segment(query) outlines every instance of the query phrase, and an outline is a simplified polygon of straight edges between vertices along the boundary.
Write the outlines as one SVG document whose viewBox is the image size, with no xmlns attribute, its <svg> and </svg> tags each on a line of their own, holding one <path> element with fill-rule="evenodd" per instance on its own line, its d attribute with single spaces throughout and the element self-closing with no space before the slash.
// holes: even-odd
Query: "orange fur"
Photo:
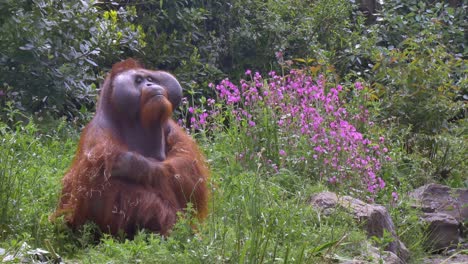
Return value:
<svg viewBox="0 0 468 264">
<path fill-rule="evenodd" d="M 114 113 L 112 106 L 112 84 L 115 77 L 129 70 L 143 68 L 135 60 L 128 60 L 114 66 L 103 87 L 96 115 L 82 132 L 75 159 L 62 181 L 63 186 L 62 195 L 57 209 L 52 219 L 61 215 L 65 215 L 65 220 L 74 230 L 88 221 L 95 222 L 103 232 L 115 235 L 122 231 L 132 238 L 136 231 L 143 228 L 166 236 L 176 221 L 176 213 L 184 210 L 189 202 L 193 203 L 198 219 L 203 219 L 207 216 L 209 191 L 207 184 L 209 173 L 203 156 L 194 141 L 170 117 L 173 107 L 167 99 L 151 100 L 150 105 L 146 105 L 144 100 L 140 100 L 141 122 L 129 125 L 126 119 Z M 163 143 L 158 145 L 159 138 Z"/>
</svg>

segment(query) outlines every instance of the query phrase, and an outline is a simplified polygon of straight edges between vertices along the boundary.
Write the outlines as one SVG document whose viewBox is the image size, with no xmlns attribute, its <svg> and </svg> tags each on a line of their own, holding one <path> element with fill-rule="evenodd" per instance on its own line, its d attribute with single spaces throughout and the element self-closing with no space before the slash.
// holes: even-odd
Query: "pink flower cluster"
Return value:
<svg viewBox="0 0 468 264">
<path fill-rule="evenodd" d="M 238 87 L 227 79 L 221 81 L 215 88 L 223 110 L 215 106 L 214 99 L 208 99 L 208 108 L 197 112 L 189 110 L 193 115 L 191 122 L 192 128 L 206 128 L 207 120 L 219 120 L 219 116 L 226 112 L 233 115 L 239 124 L 244 124 L 250 136 L 261 145 L 261 138 L 256 136 L 261 129 L 258 124 L 265 119 L 265 112 L 268 112 L 268 120 L 275 128 L 278 136 L 277 157 L 280 166 L 298 167 L 301 163 L 304 167 L 309 168 L 309 172 L 334 185 L 355 181 L 366 186 L 369 193 L 375 194 L 386 186 L 384 180 L 378 176 L 381 169 L 381 162 L 388 158 L 385 154 L 389 151 L 383 146 L 385 138 L 381 137 L 375 142 L 357 130 L 356 127 L 369 126 L 373 124 L 367 120 L 368 111 L 361 105 L 356 114 L 350 114 L 345 101 L 341 99 L 344 93 L 342 86 L 331 87 L 322 76 L 316 81 L 302 71 L 292 70 L 288 76 L 280 76 L 273 72 L 269 72 L 269 78 L 265 79 L 257 72 L 253 75 L 248 69 L 245 74 L 251 76 L 251 81 L 241 80 Z M 361 83 L 355 83 L 354 90 L 356 96 L 365 92 Z M 249 150 L 245 150 L 243 157 L 248 158 Z M 273 163 L 273 168 L 279 166 Z"/>
</svg>

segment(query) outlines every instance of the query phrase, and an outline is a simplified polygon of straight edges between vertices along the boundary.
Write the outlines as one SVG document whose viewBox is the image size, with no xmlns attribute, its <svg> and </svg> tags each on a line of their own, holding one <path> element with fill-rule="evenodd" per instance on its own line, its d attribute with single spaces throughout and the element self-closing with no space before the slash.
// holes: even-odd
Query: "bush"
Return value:
<svg viewBox="0 0 468 264">
<path fill-rule="evenodd" d="M 381 103 L 378 108 L 372 110 L 372 115 L 387 131 L 383 130 L 395 150 L 400 149 L 398 165 L 402 170 L 394 172 L 417 186 L 435 179 L 444 180 L 457 186 L 463 185 L 463 171 L 467 170 L 464 160 L 466 144 L 460 137 L 466 130 L 466 100 L 468 92 L 468 71 L 466 59 L 467 52 L 466 45 L 466 5 L 459 0 L 457 5 L 450 5 L 441 0 L 432 2 L 390 0 L 383 3 L 373 25 L 364 26 L 358 13 L 353 13 L 353 24 L 348 34 L 344 35 L 347 41 L 346 48 L 337 54 L 339 59 L 322 62 L 313 68 L 324 67 L 331 63 L 338 69 L 338 74 L 349 80 L 363 79 L 370 84 L 369 90 L 374 92 L 375 96 Z"/>
<path fill-rule="evenodd" d="M 146 65 L 170 71 L 176 75 L 186 89 L 207 95 L 211 92 L 205 89 L 210 81 L 219 80 L 228 75 L 235 79 L 240 78 L 245 67 L 265 71 L 279 68 L 275 61 L 275 54 L 284 54 L 284 59 L 315 57 L 319 56 L 334 63 L 343 59 L 339 56 L 347 46 L 351 35 L 356 36 L 351 21 L 351 5 L 344 0 L 306 2 L 294 0 L 282 0 L 265 2 L 240 0 L 216 3 L 208 1 L 164 1 L 154 0 L 123 3 L 112 1 L 65 3 L 56 0 L 38 1 L 16 1 L 8 0 L 2 4 L 2 24 L 0 37 L 2 52 L 0 56 L 0 90 L 19 108 L 33 113 L 42 110 L 58 115 L 77 116 L 79 110 L 92 108 L 96 89 L 104 73 L 98 70 L 107 68 L 114 62 L 126 57 L 137 57 Z"/>
<path fill-rule="evenodd" d="M 224 53 L 224 57 L 222 67 L 236 79 L 241 77 L 244 69 L 248 68 L 261 72 L 280 69 L 276 62 L 279 56 L 281 60 L 294 60 L 299 63 L 313 64 L 328 62 L 332 64 L 337 64 L 343 59 L 338 56 L 348 47 L 349 39 L 356 27 L 352 24 L 353 14 L 353 6 L 349 1 L 335 0 L 328 1 L 324 0 L 312 1 L 285 0 L 267 1 L 268 2 L 239 0 L 234 2 L 231 8 L 227 9 L 229 14 L 229 22 L 222 23 L 225 27 L 218 30 L 228 32 L 222 39 L 229 53 Z"/>
<path fill-rule="evenodd" d="M 448 47 L 452 54 L 462 54 L 467 52 L 465 31 L 468 24 L 466 20 L 466 3 L 462 4 L 458 7 L 454 7 L 443 1 L 431 1 L 427 2 L 423 1 L 411 0 L 404 1 L 398 0 L 387 0 L 382 6 L 381 12 L 377 16 L 377 22 L 374 30 L 378 31 L 379 38 L 379 44 L 382 46 L 399 48 L 403 45 L 405 39 L 413 37 L 423 38 L 428 35 L 437 36 L 438 42 Z"/>
<path fill-rule="evenodd" d="M 132 23 L 136 15 L 134 8 L 103 12 L 91 2 L 85 1 L 72 2 L 52 0 L 30 1 L 20 1 L 8 0 L 0 5 L 2 23 L 0 27 L 0 89 L 8 101 L 14 101 L 17 108 L 32 113 L 44 111 L 51 113 L 55 116 L 66 115 L 70 117 L 76 116 L 82 106 L 88 107 L 93 104 L 96 93 L 96 85 L 100 80 L 102 73 L 98 72 L 98 67 L 103 68 L 110 66 L 112 62 L 119 60 L 125 50 L 137 51 L 145 45 L 143 38 L 144 34 L 141 29 Z"/>
<path fill-rule="evenodd" d="M 352 35 L 349 47 L 342 55 L 344 62 L 353 57 L 357 63 L 348 63 L 347 80 L 361 79 L 369 83 L 370 89 L 380 102 L 379 107 L 374 109 L 372 115 L 381 126 L 393 150 L 399 150 L 394 153 L 396 158 L 392 174 L 404 186 L 415 187 L 434 180 L 443 181 L 454 186 L 463 186 L 463 176 L 466 166 L 464 151 L 466 144 L 460 137 L 466 129 L 466 99 L 468 83 L 465 36 L 466 20 L 466 5 L 462 4 L 458 7 L 452 7 L 439 1 L 428 2 L 391 0 L 383 3 L 374 24 L 366 27 L 361 36 Z M 355 22 L 356 28 L 361 24 Z"/>
<path fill-rule="evenodd" d="M 345 48 L 353 27 L 351 21 L 352 5 L 347 1 L 338 0 L 328 1 L 321 0 L 312 2 L 293 0 L 258 1 L 242 0 L 214 2 L 210 1 L 165 1 L 153 0 L 151 1 L 133 1 L 125 6 L 135 6 L 139 15 L 136 22 L 142 26 L 147 36 L 148 44 L 140 57 L 151 65 L 174 72 L 187 89 L 200 90 L 206 95 L 211 92 L 205 89 L 210 81 L 222 78 L 227 75 L 234 79 L 240 78 L 246 67 L 260 71 L 267 71 L 278 68 L 274 54 L 281 51 L 286 59 L 303 58 L 313 55 L 326 53 L 330 60 L 339 60 L 335 55 Z M 109 8 L 116 8 L 109 4 Z"/>
<path fill-rule="evenodd" d="M 282 169 L 288 169 L 315 180 L 328 183 L 333 186 L 354 187 L 358 190 L 366 189 L 371 198 L 381 189 L 385 188 L 385 182 L 379 175 L 382 164 L 387 158 L 388 149 L 384 145 L 384 138 L 361 133 L 373 125 L 363 104 L 368 93 L 360 82 L 347 89 L 339 85 L 335 87 L 322 77 L 314 81 L 306 72 L 292 70 L 289 75 L 282 77 L 271 71 L 266 80 L 257 72 L 253 74 L 249 70 L 245 73 L 251 77 L 251 81 L 241 80 L 238 87 L 226 79 L 216 86 L 218 101 L 211 99 L 202 100 L 202 106 L 190 106 L 185 112 L 192 115 L 188 123 L 181 122 L 192 129 L 199 130 L 208 135 L 218 135 L 225 132 L 230 136 L 239 161 L 252 169 L 258 166 L 268 166 L 268 170 L 277 173 Z M 347 100 L 357 100 L 357 108 L 350 108 L 351 104 L 346 104 L 344 98 L 348 93 L 352 96 Z M 258 155 L 262 156 L 261 163 L 257 163 Z M 227 123 L 227 128 L 222 125 Z"/>
</svg>

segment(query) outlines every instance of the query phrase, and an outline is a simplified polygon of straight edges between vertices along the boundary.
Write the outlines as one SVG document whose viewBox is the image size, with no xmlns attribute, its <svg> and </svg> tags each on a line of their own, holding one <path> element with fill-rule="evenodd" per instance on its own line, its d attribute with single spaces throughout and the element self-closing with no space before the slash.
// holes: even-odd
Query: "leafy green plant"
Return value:
<svg viewBox="0 0 468 264">
<path fill-rule="evenodd" d="M 113 261 L 117 263 L 140 262 L 191 263 L 221 263 L 225 262 L 246 263 L 260 263 L 283 262 L 299 263 L 329 260 L 338 255 L 350 257 L 355 256 L 365 236 L 347 215 L 338 213 L 330 216 L 320 215 L 299 200 L 301 196 L 291 199 L 284 195 L 284 191 L 278 186 L 270 184 L 259 172 L 243 172 L 239 170 L 228 172 L 234 168 L 216 165 L 214 178 L 218 182 L 223 182 L 213 195 L 212 213 L 206 223 L 199 225 L 194 235 L 191 228 L 187 228 L 190 222 L 186 217 L 177 223 L 169 237 L 163 238 L 157 235 L 142 232 L 131 241 L 119 241 L 115 238 L 105 237 L 97 247 L 89 247 L 87 251 L 74 257 L 84 263 Z"/>
<path fill-rule="evenodd" d="M 358 176 L 374 172 L 381 180 L 363 182 L 359 176 L 342 191 L 365 196 L 365 187 L 375 190 L 386 184 L 382 191 L 368 197 L 388 204 L 399 237 L 411 251 L 415 263 L 424 255 L 425 227 L 418 214 L 407 201 L 405 193 L 424 183 L 437 180 L 455 186 L 466 186 L 466 112 L 467 74 L 465 30 L 466 4 L 456 8 L 437 2 L 385 0 L 375 21 L 367 21 L 349 1 L 250 0 L 222 1 L 80 1 L 76 2 L 49 0 L 18 1 L 7 0 L 0 3 L 0 245 L 10 253 L 20 252 L 24 243 L 54 251 L 70 262 L 95 263 L 159 262 L 164 263 L 321 263 L 353 258 L 363 253 L 366 237 L 349 216 L 337 210 L 328 216 L 314 210 L 306 203 L 311 193 L 338 186 L 332 178 L 344 174 Z M 180 218 L 169 237 L 142 232 L 131 241 L 107 236 L 97 243 L 92 223 L 75 234 L 61 222 L 49 223 L 47 217 L 56 205 L 60 180 L 73 157 L 78 129 L 90 116 L 97 85 L 105 69 L 118 59 L 134 55 L 147 65 L 174 72 L 189 96 L 180 110 L 183 118 L 180 122 L 198 139 L 207 155 L 212 172 L 211 212 L 205 223 L 196 223 L 190 216 L 190 208 Z M 250 79 L 234 86 L 246 68 L 267 72 L 274 68 L 283 73 L 261 78 L 249 71 Z M 340 132 L 350 132 L 363 140 L 345 141 L 339 136 Z M 316 100 L 300 100 L 313 93 L 324 95 Z M 373 240 L 382 248 L 389 242 L 385 237 Z M 371 161 L 357 171 L 355 162 L 366 162 L 368 156 Z M 222 84 L 217 91 L 208 85 L 212 80 Z M 319 119 L 323 125 L 316 131 L 311 129 Z M 347 152 L 338 152 L 336 146 L 349 148 Z M 65 114 L 72 122 L 55 118 Z M 217 80 L 230 75 L 233 82 Z M 334 157 L 341 169 L 331 165 Z M 301 68 L 290 74 L 290 66 Z M 24 110 L 35 114 L 33 120 Z"/>
<path fill-rule="evenodd" d="M 465 29 L 467 25 L 466 16 L 466 3 L 460 3 L 459 6 L 450 4 L 445 1 L 432 1 L 428 2 L 413 0 L 404 1 L 398 0 L 390 0 L 384 2 L 379 13 L 377 15 L 376 29 L 380 38 L 379 42 L 381 46 L 400 48 L 404 44 L 404 40 L 409 37 L 422 37 L 430 35 L 438 37 L 438 41 L 449 48 L 454 54 L 461 53 L 466 53 Z"/>
<path fill-rule="evenodd" d="M 246 74 L 251 80 L 241 80 L 238 86 L 226 79 L 216 85 L 219 103 L 212 99 L 201 100 L 207 105 L 195 106 L 185 105 L 192 116 L 186 126 L 195 131 L 200 130 L 207 134 L 227 133 L 233 143 L 237 158 L 247 169 L 259 166 L 255 156 L 261 153 L 262 160 L 260 164 L 274 175 L 282 169 L 293 171 L 303 178 L 321 182 L 326 182 L 331 186 L 348 190 L 350 186 L 359 189 L 367 189 L 364 193 L 370 195 L 369 200 L 385 187 L 385 183 L 380 176 L 381 165 L 386 162 L 388 149 L 384 145 L 385 138 L 365 134 L 373 125 L 369 118 L 369 112 L 363 103 L 367 100 L 368 91 L 358 82 L 351 88 L 346 89 L 339 85 L 335 87 L 326 81 L 325 77 L 321 76 L 314 80 L 307 71 L 293 70 L 286 76 L 280 76 L 272 71 L 269 78 L 263 78 L 260 73 L 247 70 Z M 343 98 L 349 94 L 348 100 L 357 102 L 345 104 Z M 227 122 L 226 126 L 221 125 L 223 120 Z M 183 118 L 182 124 L 188 120 Z"/>
<path fill-rule="evenodd" d="M 55 116 L 67 115 L 71 117 L 75 116 L 81 107 L 92 105 L 96 94 L 96 85 L 101 79 L 97 67 L 108 67 L 122 55 L 124 50 L 138 51 L 145 46 L 144 35 L 141 29 L 132 23 L 136 15 L 135 8 L 123 9 L 116 11 L 102 11 L 91 1 L 79 1 L 75 3 L 53 0 L 21 1 L 12 1 L 8 0 L 1 3 L 2 21 L 0 28 L 0 79 L 2 94 L 6 96 L 8 101 L 14 101 L 16 108 L 32 113 L 44 111 L 51 113 Z"/>
<path fill-rule="evenodd" d="M 372 236 L 371 239 L 379 249 L 379 263 L 382 264 L 384 263 L 383 258 L 384 250 L 390 243 L 394 241 L 394 238 L 392 234 L 388 230 L 384 229 L 383 232 L 384 230 L 382 237 Z"/>
<path fill-rule="evenodd" d="M 397 232 L 398 237 L 401 240 L 411 253 L 411 257 L 412 261 L 417 262 L 428 254 L 425 251 L 425 244 L 427 241 L 428 235 L 426 232 L 428 226 L 424 222 L 420 221 L 422 212 L 419 211 L 412 207 L 411 201 L 403 191 L 401 197 L 396 197 L 393 205 L 388 208 Z"/>
<path fill-rule="evenodd" d="M 163 1 L 153 0 L 128 2 L 125 6 L 135 6 L 139 15 L 136 22 L 141 25 L 148 38 L 148 44 L 139 56 L 145 61 L 160 68 L 173 71 L 187 88 L 203 92 L 206 97 L 211 91 L 206 89 L 208 82 L 220 79 L 227 74 L 235 79 L 241 77 L 245 67 L 265 72 L 278 67 L 277 58 L 289 59 L 322 56 L 334 63 L 343 59 L 338 57 L 348 45 L 348 40 L 353 33 L 356 38 L 361 33 L 355 30 L 351 20 L 353 7 L 349 2 L 340 0 L 311 2 L 294 0 L 257 1 L 243 0 L 224 2 L 202 1 Z M 108 3 L 108 8 L 114 8 Z"/>
<path fill-rule="evenodd" d="M 463 102 L 454 100 L 461 91 L 467 75 L 466 61 L 449 53 L 446 46 L 437 41 L 437 35 L 427 35 L 423 38 L 407 38 L 402 44 L 401 49 L 383 50 L 375 55 L 377 59 L 373 70 L 375 74 L 373 78 L 377 96 L 381 99 L 381 118 L 388 120 L 393 119 L 401 128 L 408 128 L 410 132 L 404 140 L 405 151 L 410 155 L 417 153 L 427 159 L 425 173 L 444 179 L 449 178 L 450 173 L 457 177 L 464 170 L 463 153 L 466 147 L 461 137 L 465 129 L 463 120 L 454 119 L 459 113 L 463 113 L 465 107 Z"/>
<path fill-rule="evenodd" d="M 41 243 L 42 239 L 50 234 L 51 228 L 48 222 L 48 215 L 55 206 L 57 196 L 59 179 L 68 165 L 73 152 L 73 141 L 69 140 L 62 142 L 58 141 L 58 135 L 63 134 L 67 126 L 61 125 L 49 134 L 43 134 L 33 122 L 26 124 L 19 122 L 12 128 L 0 122 L 0 134 L 3 140 L 0 146 L 0 190 L 0 240 L 23 234 L 30 234 L 30 242 Z"/>
</svg>

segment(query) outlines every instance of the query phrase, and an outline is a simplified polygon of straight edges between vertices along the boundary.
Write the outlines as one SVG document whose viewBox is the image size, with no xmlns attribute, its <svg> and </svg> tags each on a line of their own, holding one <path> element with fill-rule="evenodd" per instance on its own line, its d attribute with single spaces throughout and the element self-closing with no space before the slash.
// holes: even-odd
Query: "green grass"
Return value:
<svg viewBox="0 0 468 264">
<path fill-rule="evenodd" d="M 51 235 L 52 227 L 48 222 L 48 216 L 54 209 L 57 200 L 59 189 L 59 182 L 71 160 L 73 156 L 76 140 L 76 135 L 68 134 L 65 130 L 63 123 L 56 129 L 46 134 L 39 132 L 38 128 L 32 123 L 25 125 L 17 125 L 15 130 L 11 130 L 4 124 L 0 122 L 0 132 L 1 138 L 0 155 L 0 237 L 2 241 L 11 237 L 24 237 L 34 244 Z M 66 132 L 68 137 L 63 136 Z"/>
<path fill-rule="evenodd" d="M 0 247 L 5 249 L 7 254 L 21 251 L 21 246 L 25 242 L 33 248 L 52 249 L 67 261 L 76 261 L 82 263 L 134 263 L 139 262 L 190 263 L 302 263 L 317 260 L 325 261 L 335 254 L 342 257 L 351 258 L 360 254 L 365 235 L 347 215 L 338 212 L 330 216 L 324 216 L 311 209 L 307 204 L 311 186 L 294 179 L 295 175 L 287 170 L 273 178 L 260 168 L 256 171 L 247 171 L 237 162 L 224 141 L 204 145 L 212 168 L 212 189 L 211 214 L 195 233 L 190 226 L 191 219 L 183 216 L 168 239 L 143 232 L 131 241 L 108 237 L 103 238 L 99 244 L 92 240 L 93 225 L 88 225 L 79 233 L 73 234 L 60 222 L 52 224 L 47 220 L 56 205 L 60 188 L 60 180 L 73 158 L 78 137 L 76 132 L 68 127 L 64 122 L 60 122 L 56 130 L 40 131 L 34 123 L 19 124 L 14 131 L 2 123 L 0 130 L 2 135 L 0 173 L 0 224 L 1 230 Z M 288 181 L 288 176 L 293 180 L 284 188 L 282 183 Z"/>
<path fill-rule="evenodd" d="M 190 215 L 181 216 L 170 237 L 166 238 L 143 232 L 130 241 L 106 236 L 99 241 L 94 240 L 93 231 L 95 227 L 89 223 L 80 232 L 72 233 L 62 222 L 50 223 L 47 217 L 54 211 L 60 190 L 60 181 L 72 160 L 78 139 L 78 131 L 62 120 L 55 123 L 55 129 L 40 129 L 32 122 L 28 124 L 18 123 L 13 130 L 0 122 L 1 145 L 0 151 L 0 246 L 9 255 L 28 251 L 21 247 L 26 243 L 32 248 L 40 248 L 56 252 L 67 262 L 80 263 L 333 263 L 337 260 L 360 258 L 365 255 L 369 241 L 354 220 L 347 213 L 338 211 L 327 216 L 312 209 L 307 202 L 312 193 L 327 190 L 323 184 L 283 168 L 276 174 L 263 167 L 262 149 L 252 161 L 257 164 L 256 169 L 248 169 L 235 157 L 235 140 L 226 133 L 211 139 L 204 137 L 198 139 L 207 156 L 212 171 L 211 186 L 213 193 L 210 204 L 210 214 L 204 223 L 199 223 L 196 231 L 192 231 Z M 420 231 L 410 227 L 414 218 L 407 218 L 408 208 L 403 206 L 404 212 L 395 207 L 392 213 L 398 220 L 398 226 L 414 251 L 419 253 L 422 246 L 417 242 L 421 237 Z"/>
</svg>

